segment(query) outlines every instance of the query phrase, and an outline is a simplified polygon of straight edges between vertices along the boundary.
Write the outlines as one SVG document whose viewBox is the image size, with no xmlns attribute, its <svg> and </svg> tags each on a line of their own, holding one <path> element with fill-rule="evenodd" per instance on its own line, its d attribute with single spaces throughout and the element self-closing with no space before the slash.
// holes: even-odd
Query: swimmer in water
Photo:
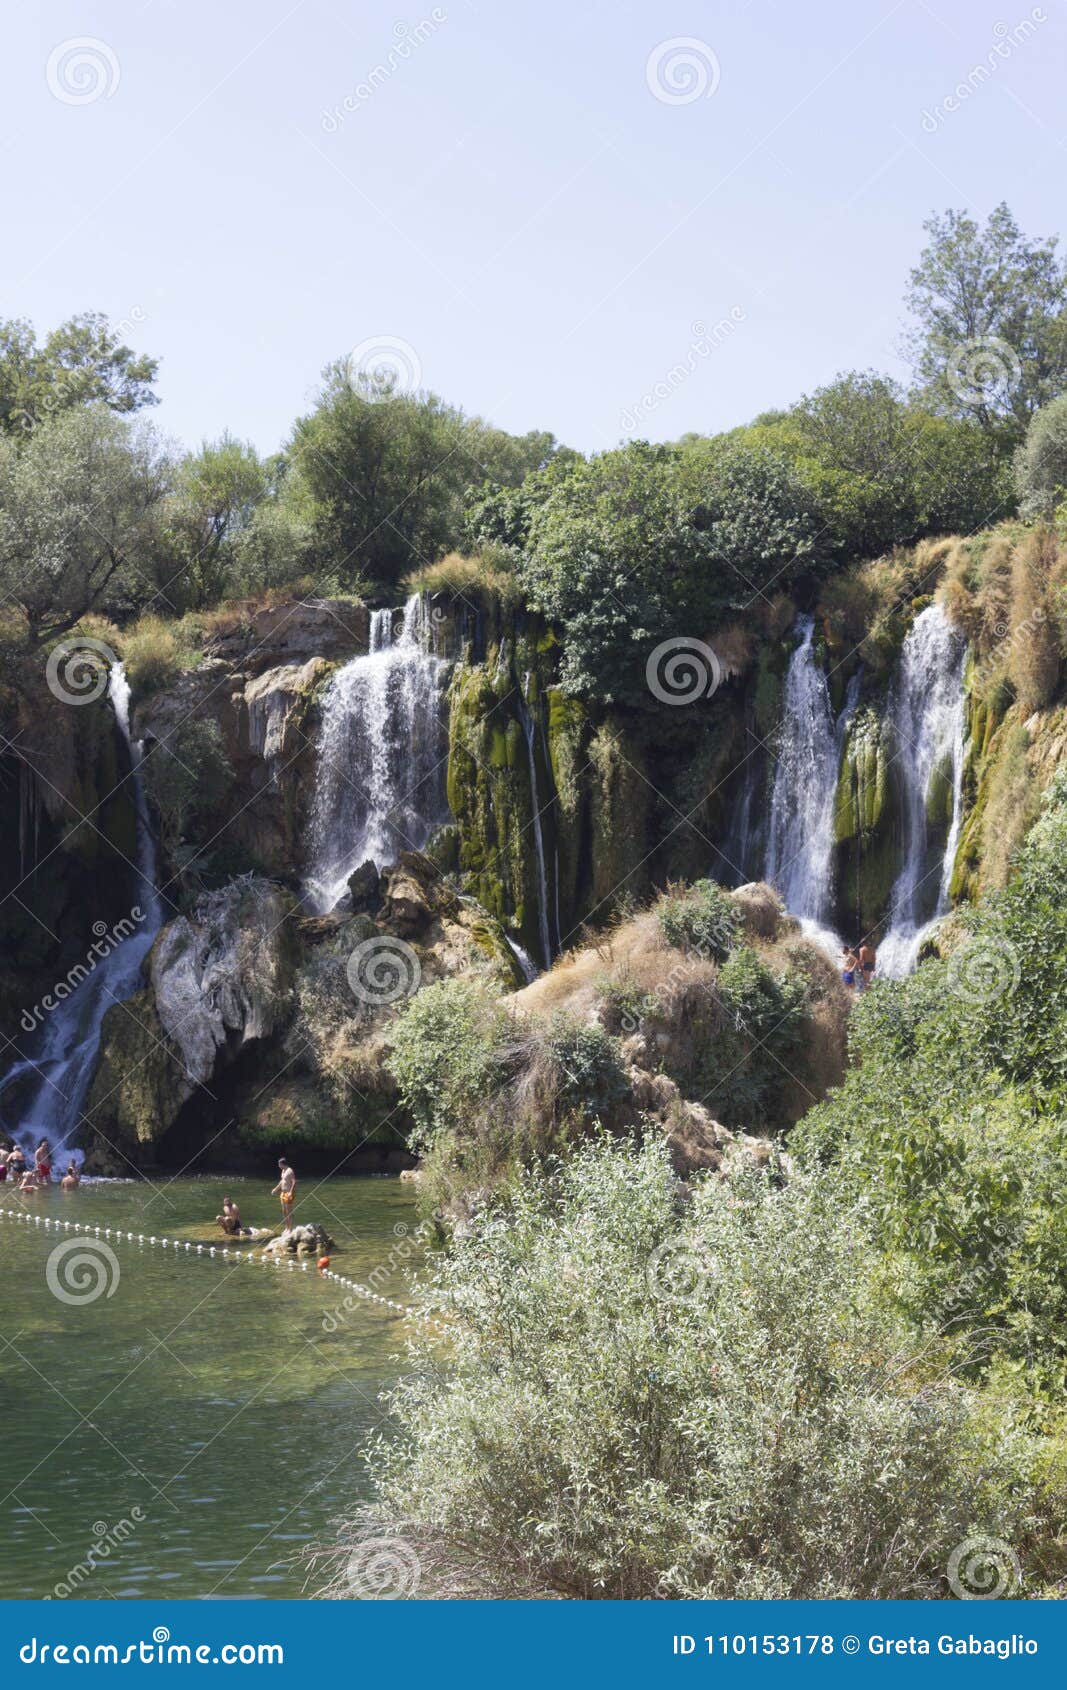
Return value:
<svg viewBox="0 0 1067 1690">
<path fill-rule="evenodd" d="M 81 1177 L 78 1168 L 72 1160 L 68 1168 L 67 1172 L 63 1177 L 60 1184 L 62 1190 L 72 1190 L 77 1188 L 80 1184 Z"/>
</svg>

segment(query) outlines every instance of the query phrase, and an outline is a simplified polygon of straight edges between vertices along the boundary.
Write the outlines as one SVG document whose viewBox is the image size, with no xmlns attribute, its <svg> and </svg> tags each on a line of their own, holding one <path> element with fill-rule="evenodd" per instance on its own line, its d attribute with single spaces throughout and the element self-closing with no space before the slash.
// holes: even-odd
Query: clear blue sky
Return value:
<svg viewBox="0 0 1067 1690">
<path fill-rule="evenodd" d="M 190 444 L 228 428 L 272 451 L 311 399 L 322 364 L 368 339 L 400 339 L 415 349 L 426 386 L 514 431 L 543 426 L 586 451 L 615 443 L 625 415 L 688 355 L 694 370 L 637 430 L 660 439 L 736 424 L 851 367 L 876 366 L 899 374 L 903 289 L 931 209 L 966 205 L 983 216 L 1005 197 L 1029 233 L 1067 232 L 1063 93 L 1067 23 L 1063 0 L 1046 0 L 1035 14 L 1020 0 L 701 4 L 691 0 L 411 0 L 299 0 L 48 0 L 4 13 L 0 67 L 4 237 L 0 314 L 30 316 L 41 330 L 86 307 L 127 322 L 130 344 L 161 357 L 159 425 Z M 708 96 L 670 104 L 650 91 L 649 54 L 675 37 L 693 37 Z M 93 100 L 55 49 L 90 36 Z M 988 70 L 993 45 L 1042 10 L 1046 20 Z M 954 113 L 935 111 L 978 62 L 988 68 Z M 733 310 L 735 324 L 719 346 L 689 355 L 695 339 Z M 429 24 L 406 59 L 395 54 L 398 22 L 414 29 Z"/>
</svg>

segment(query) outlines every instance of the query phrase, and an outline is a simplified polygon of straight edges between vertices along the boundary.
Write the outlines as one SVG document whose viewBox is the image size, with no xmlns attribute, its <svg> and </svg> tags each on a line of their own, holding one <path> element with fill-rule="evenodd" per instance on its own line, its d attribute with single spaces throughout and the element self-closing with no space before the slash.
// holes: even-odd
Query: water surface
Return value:
<svg viewBox="0 0 1067 1690">
<path fill-rule="evenodd" d="M 77 1305 L 63 1301 L 49 1286 L 49 1258 L 73 1234 L 0 1216 L 0 1277 L 4 1302 L 0 1333 L 0 1598 L 64 1596 L 69 1574 L 95 1544 L 112 1550 L 72 1593 L 82 1598 L 294 1596 L 304 1591 L 305 1573 L 292 1559 L 308 1541 L 329 1541 L 331 1521 L 355 1509 L 371 1492 L 360 1450 L 386 1422 L 378 1394 L 396 1376 L 411 1324 L 400 1315 L 361 1300 L 343 1310 L 344 1290 L 316 1274 L 248 1263 L 241 1249 L 210 1256 L 111 1240 L 118 1278 L 103 1260 L 113 1291 Z M 211 1179 L 87 1184 L 72 1194 L 53 1188 L 20 1204 L 34 1214 L 172 1239 L 208 1241 L 225 1190 L 237 1198 L 246 1224 L 274 1223 L 276 1207 L 267 1182 Z M 382 1294 L 404 1300 L 416 1218 L 409 1187 L 391 1179 L 333 1179 L 313 1192 L 305 1181 L 297 1219 L 321 1220 L 339 1242 L 334 1268 L 363 1283 L 374 1273 Z M 18 1206 L 16 1193 L 0 1187 L 0 1207 Z M 54 1262 L 52 1278 L 69 1291 Z"/>
</svg>

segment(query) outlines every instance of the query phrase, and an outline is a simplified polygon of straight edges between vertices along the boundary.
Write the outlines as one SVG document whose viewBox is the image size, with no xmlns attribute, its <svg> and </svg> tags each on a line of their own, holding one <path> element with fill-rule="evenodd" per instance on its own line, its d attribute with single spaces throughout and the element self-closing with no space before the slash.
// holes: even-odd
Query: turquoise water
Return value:
<svg viewBox="0 0 1067 1690">
<path fill-rule="evenodd" d="M 306 1570 L 293 1562 L 304 1544 L 331 1542 L 331 1522 L 353 1511 L 371 1492 L 360 1450 L 386 1423 L 378 1394 L 395 1378 L 411 1328 L 406 1318 L 357 1298 L 344 1310 L 345 1290 L 318 1275 L 246 1262 L 247 1249 L 225 1249 L 211 1225 L 225 1191 L 237 1198 L 246 1224 L 275 1223 L 276 1206 L 266 1182 L 187 1178 L 171 1182 L 97 1183 L 22 1199 L 0 1186 L 0 1205 L 90 1226 L 217 1244 L 217 1257 L 106 1239 L 113 1261 L 95 1244 L 104 1290 L 91 1301 L 68 1303 L 50 1287 L 49 1278 L 66 1295 L 95 1289 L 97 1276 L 77 1277 L 72 1258 L 52 1255 L 73 1233 L 0 1217 L 0 1597 L 278 1597 L 305 1594 Z M 296 1220 L 320 1220 L 337 1241 L 336 1270 L 399 1300 L 406 1297 L 405 1263 L 413 1261 L 416 1218 L 409 1188 L 392 1179 L 333 1179 L 315 1191 L 305 1181 Z M 95 1543 L 97 1566 L 70 1579 Z"/>
</svg>

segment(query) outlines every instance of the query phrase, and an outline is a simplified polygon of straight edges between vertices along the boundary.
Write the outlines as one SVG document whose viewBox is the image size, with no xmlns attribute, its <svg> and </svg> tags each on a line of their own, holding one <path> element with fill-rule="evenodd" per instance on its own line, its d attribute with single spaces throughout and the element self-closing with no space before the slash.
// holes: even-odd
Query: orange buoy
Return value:
<svg viewBox="0 0 1067 1690">
<path fill-rule="evenodd" d="M 323 1255 L 318 1260 L 317 1264 L 320 1271 L 324 1271 L 329 1268 L 331 1259 L 329 1255 Z"/>
</svg>

